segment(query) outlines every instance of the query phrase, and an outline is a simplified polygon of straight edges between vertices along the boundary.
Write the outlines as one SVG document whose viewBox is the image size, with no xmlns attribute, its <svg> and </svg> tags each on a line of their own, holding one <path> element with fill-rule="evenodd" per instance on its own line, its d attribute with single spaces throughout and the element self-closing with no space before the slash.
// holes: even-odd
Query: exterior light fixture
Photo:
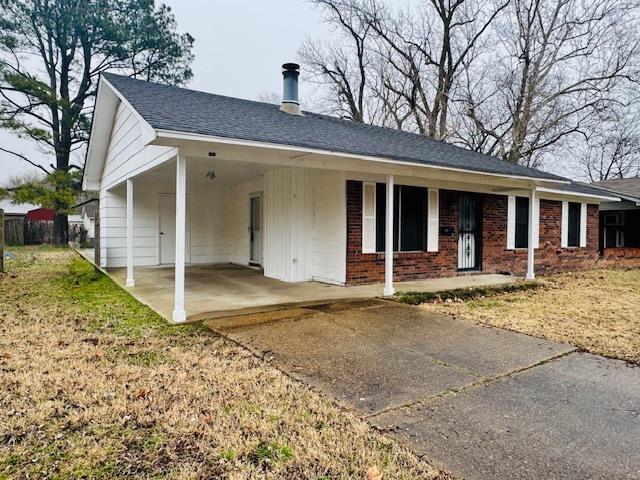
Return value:
<svg viewBox="0 0 640 480">
<path fill-rule="evenodd" d="M 212 180 L 216 178 L 216 175 L 214 170 L 210 169 L 206 174 L 206 177 Z"/>
</svg>

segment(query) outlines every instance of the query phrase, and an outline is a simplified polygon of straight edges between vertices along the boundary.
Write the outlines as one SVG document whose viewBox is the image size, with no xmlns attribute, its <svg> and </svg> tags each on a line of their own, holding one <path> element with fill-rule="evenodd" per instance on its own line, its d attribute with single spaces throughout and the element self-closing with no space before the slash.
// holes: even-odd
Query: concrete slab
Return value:
<svg viewBox="0 0 640 480">
<path fill-rule="evenodd" d="M 307 383 L 327 392 L 366 415 L 401 406 L 481 381 L 489 376 L 503 375 L 548 359 L 573 349 L 567 346 L 446 317 L 428 314 L 425 310 L 381 300 L 368 300 L 323 305 L 279 313 L 217 320 L 207 324 L 224 335 L 246 346 L 260 355 L 267 355 L 276 365 Z"/>
<path fill-rule="evenodd" d="M 340 325 L 354 330 L 367 337 L 424 355 L 431 357 L 442 363 L 449 364 L 474 372 L 477 376 L 485 378 L 494 377 L 530 366 L 547 359 L 574 350 L 575 347 L 508 331 L 463 320 L 444 315 L 431 314 L 414 307 L 384 301 L 379 308 L 371 308 L 365 311 L 357 310 L 350 310 L 334 316 L 333 320 Z"/>
<path fill-rule="evenodd" d="M 624 362 L 581 353 L 574 353 L 531 369 L 450 395 L 380 415 L 370 420 L 405 442 L 419 455 L 425 455 L 432 462 L 467 479 L 518 479 L 543 478 L 584 479 L 640 478 L 640 369 L 630 367 Z"/>
<path fill-rule="evenodd" d="M 189 321 L 274 310 L 285 307 L 309 305 L 328 301 L 382 296 L 382 285 L 373 285 L 346 287 L 315 282 L 288 283 L 265 277 L 260 270 L 230 265 L 194 265 L 186 267 L 185 292 L 186 307 Z M 135 287 L 126 288 L 131 294 L 166 318 L 171 320 L 174 300 L 173 267 L 136 267 L 134 271 Z M 396 283 L 396 291 L 438 291 L 476 286 L 489 286 L 515 282 L 518 278 L 505 275 L 485 274 L 411 282 Z M 108 269 L 108 274 L 119 284 L 125 288 L 126 270 L 122 268 Z"/>
</svg>

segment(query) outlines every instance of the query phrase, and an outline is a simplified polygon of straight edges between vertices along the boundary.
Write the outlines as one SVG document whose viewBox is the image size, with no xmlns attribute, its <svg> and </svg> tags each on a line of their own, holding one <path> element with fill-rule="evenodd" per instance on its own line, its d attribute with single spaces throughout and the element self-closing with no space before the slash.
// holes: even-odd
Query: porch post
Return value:
<svg viewBox="0 0 640 480">
<path fill-rule="evenodd" d="M 528 224 L 528 239 L 527 246 L 528 244 L 527 257 L 527 267 L 526 280 L 532 280 L 535 278 L 534 265 L 535 241 L 534 221 L 535 213 L 535 207 L 536 197 L 535 188 L 533 188 L 530 193 L 529 199 Z"/>
<path fill-rule="evenodd" d="M 127 266 L 126 287 L 133 287 L 135 284 L 133 270 L 133 180 L 129 177 L 126 182 L 126 234 L 127 236 L 126 240 L 127 252 Z"/>
<path fill-rule="evenodd" d="M 185 287 L 185 268 L 186 206 L 186 158 L 179 154 L 176 158 L 176 227 L 175 250 L 175 270 L 174 279 L 175 289 L 174 308 L 172 317 L 174 322 L 184 322 L 186 318 L 184 291 Z"/>
<path fill-rule="evenodd" d="M 393 286 L 393 229 L 394 221 L 393 217 L 394 207 L 394 175 L 387 175 L 386 190 L 386 206 L 385 241 L 385 275 L 384 296 L 390 296 L 394 294 L 395 290 Z"/>
</svg>

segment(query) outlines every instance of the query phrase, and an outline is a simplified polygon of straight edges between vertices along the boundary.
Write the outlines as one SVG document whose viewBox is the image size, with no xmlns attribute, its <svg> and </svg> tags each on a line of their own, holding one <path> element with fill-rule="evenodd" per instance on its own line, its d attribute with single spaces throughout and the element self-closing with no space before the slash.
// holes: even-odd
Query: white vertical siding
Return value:
<svg viewBox="0 0 640 480">
<path fill-rule="evenodd" d="M 290 243 L 291 239 L 289 234 L 291 214 L 291 184 L 292 168 L 279 168 L 265 173 L 265 261 L 264 270 L 265 276 L 287 281 L 290 275 Z"/>
<path fill-rule="evenodd" d="M 329 283 L 344 284 L 346 280 L 346 188 L 344 172 L 334 171 L 315 170 L 312 177 L 313 191 L 313 205 L 312 248 L 312 275 L 313 279 Z"/>
</svg>

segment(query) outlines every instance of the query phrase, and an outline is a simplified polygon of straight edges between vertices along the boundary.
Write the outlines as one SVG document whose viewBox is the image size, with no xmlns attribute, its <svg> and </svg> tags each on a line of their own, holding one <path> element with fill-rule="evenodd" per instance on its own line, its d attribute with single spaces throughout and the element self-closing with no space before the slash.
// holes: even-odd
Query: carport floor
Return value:
<svg viewBox="0 0 640 480">
<path fill-rule="evenodd" d="M 325 301 L 376 297 L 382 295 L 382 285 L 370 285 L 346 287 L 317 282 L 289 283 L 266 277 L 258 269 L 229 265 L 194 265 L 186 267 L 185 290 L 185 300 L 188 320 L 193 321 L 242 313 L 253 313 L 300 305 L 308 305 Z M 135 286 L 127 289 L 131 294 L 166 318 L 171 320 L 174 300 L 174 267 L 135 267 L 134 272 Z M 477 286 L 489 286 L 515 282 L 516 277 L 494 274 L 474 275 L 396 283 L 396 291 L 438 291 Z M 126 268 L 108 269 L 108 273 L 120 286 L 125 286 Z"/>
<path fill-rule="evenodd" d="M 431 314 L 420 309 L 383 300 L 361 300 L 206 321 L 207 326 L 267 359 L 287 373 L 359 412 L 373 425 L 398 439 L 430 462 L 461 477 L 473 479 L 504 478 L 640 478 L 640 456 L 636 454 L 640 435 L 640 369 L 628 367 L 625 363 L 574 351 L 574 347 L 446 316 Z"/>
</svg>

